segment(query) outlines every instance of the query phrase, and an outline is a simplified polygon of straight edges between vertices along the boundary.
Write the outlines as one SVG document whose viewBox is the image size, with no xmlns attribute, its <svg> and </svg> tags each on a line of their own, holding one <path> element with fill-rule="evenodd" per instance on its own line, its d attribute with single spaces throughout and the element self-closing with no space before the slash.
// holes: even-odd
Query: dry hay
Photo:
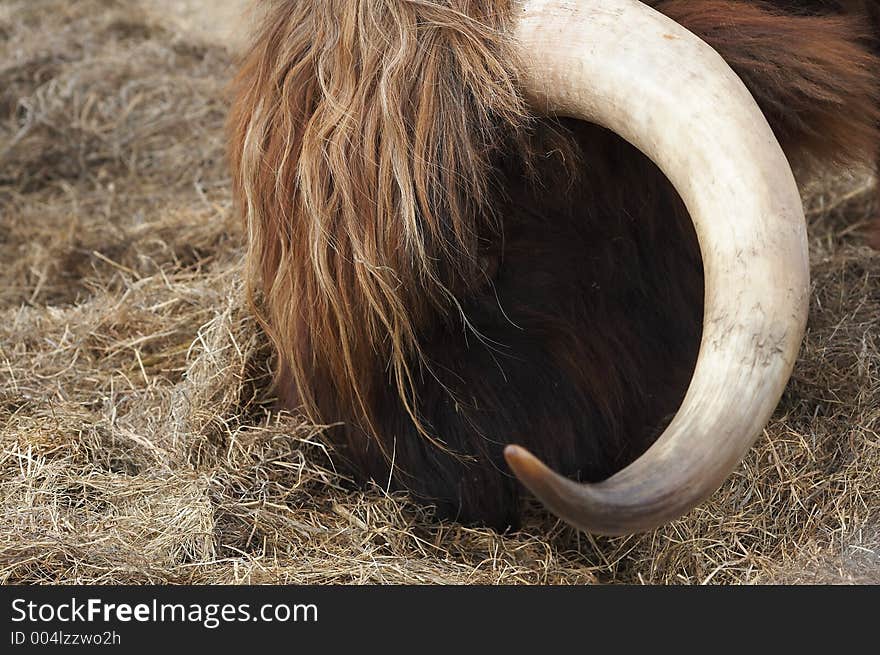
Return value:
<svg viewBox="0 0 880 655">
<path fill-rule="evenodd" d="M 4 583 L 665 583 L 880 582 L 880 257 L 864 245 L 863 229 L 871 208 L 870 179 L 844 174 L 810 191 L 814 291 L 809 333 L 792 382 L 770 426 L 746 461 L 714 497 L 684 519 L 645 536 L 609 539 L 580 535 L 532 506 L 523 531 L 508 535 L 436 521 L 401 495 L 353 490 L 335 472 L 319 428 L 274 412 L 262 393 L 268 378 L 266 345 L 242 304 L 240 285 L 241 234 L 231 218 L 221 135 L 231 57 L 222 47 L 190 42 L 139 10 L 134 0 L 21 0 L 0 10 L 0 388 L 0 580 Z"/>
</svg>

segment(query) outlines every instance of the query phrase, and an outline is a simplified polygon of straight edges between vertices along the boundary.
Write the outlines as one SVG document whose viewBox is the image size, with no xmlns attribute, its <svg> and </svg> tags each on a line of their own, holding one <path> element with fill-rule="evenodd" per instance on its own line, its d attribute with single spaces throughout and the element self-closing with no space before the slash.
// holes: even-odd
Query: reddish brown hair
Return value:
<svg viewBox="0 0 880 655">
<path fill-rule="evenodd" d="M 418 351 L 417 328 L 432 311 L 454 311 L 457 296 L 480 275 L 478 222 L 492 222 L 490 157 L 520 129 L 526 113 L 510 72 L 510 56 L 500 35 L 508 13 L 507 2 L 456 0 L 286 0 L 269 15 L 237 78 L 231 124 L 235 195 L 248 225 L 248 279 L 264 299 L 260 316 L 305 409 L 315 418 L 314 363 L 329 368 L 334 392 L 369 426 L 375 423 L 362 369 L 382 365 L 410 410 L 412 420 L 421 425 L 410 398 L 414 373 L 407 364 Z"/>
</svg>

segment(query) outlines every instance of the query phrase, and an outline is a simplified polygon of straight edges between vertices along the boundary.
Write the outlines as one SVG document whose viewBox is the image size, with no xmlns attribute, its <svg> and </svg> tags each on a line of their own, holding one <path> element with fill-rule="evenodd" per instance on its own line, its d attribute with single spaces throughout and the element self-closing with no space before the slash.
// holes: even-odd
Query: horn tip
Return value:
<svg viewBox="0 0 880 655">
<path fill-rule="evenodd" d="M 514 445 L 507 445 L 503 451 L 506 462 L 516 476 L 528 486 L 530 482 L 539 480 L 545 477 L 549 472 L 546 466 L 526 449 L 520 446 Z"/>
</svg>

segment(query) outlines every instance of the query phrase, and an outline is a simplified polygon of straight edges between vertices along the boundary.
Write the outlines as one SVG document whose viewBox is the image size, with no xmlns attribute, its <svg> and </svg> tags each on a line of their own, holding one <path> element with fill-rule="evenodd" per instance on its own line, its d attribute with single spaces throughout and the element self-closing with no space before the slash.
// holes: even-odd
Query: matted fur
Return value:
<svg viewBox="0 0 880 655">
<path fill-rule="evenodd" d="M 656 167 L 615 136 L 588 124 L 530 117 L 516 86 L 516 65 L 505 38 L 509 0 L 281 0 L 268 17 L 237 78 L 231 124 L 231 152 L 236 200 L 248 228 L 248 276 L 255 307 L 278 352 L 276 379 L 282 405 L 303 408 L 315 422 L 342 424 L 329 436 L 359 477 L 406 489 L 438 506 L 439 514 L 505 527 L 516 522 L 519 491 L 500 458 L 503 445 L 515 439 L 566 475 L 599 480 L 638 456 L 663 427 L 686 390 L 701 335 L 702 273 L 697 242 L 677 195 Z M 647 2 L 714 46 L 748 85 L 799 171 L 820 159 L 862 163 L 877 153 L 880 89 L 864 16 L 826 14 L 823 1 L 656 0 Z"/>
</svg>

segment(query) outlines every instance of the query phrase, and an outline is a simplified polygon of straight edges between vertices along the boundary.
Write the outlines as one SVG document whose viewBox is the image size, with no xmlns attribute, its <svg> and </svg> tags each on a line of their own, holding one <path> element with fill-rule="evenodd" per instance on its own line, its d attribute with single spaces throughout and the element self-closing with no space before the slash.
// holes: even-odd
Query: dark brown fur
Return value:
<svg viewBox="0 0 880 655">
<path fill-rule="evenodd" d="M 502 461 L 502 446 L 519 442 L 569 477 L 600 480 L 638 456 L 655 438 L 683 397 L 694 363 L 701 331 L 702 269 L 696 238 L 677 195 L 654 165 L 617 137 L 588 123 L 530 118 L 519 94 L 505 32 L 509 9 L 506 0 L 283 0 L 269 18 L 238 77 L 231 123 L 231 151 L 236 199 L 249 229 L 249 281 L 256 309 L 278 352 L 278 391 L 284 405 L 303 408 L 317 422 L 343 422 L 328 433 L 356 477 L 404 489 L 437 506 L 441 515 L 504 527 L 517 521 L 519 488 Z M 793 160 L 863 161 L 877 153 L 880 90 L 864 17 L 836 15 L 822 3 L 664 0 L 650 3 L 713 45 L 745 80 Z"/>
<path fill-rule="evenodd" d="M 880 0 L 850 0 L 850 4 L 855 4 L 864 5 L 872 31 L 873 47 L 875 52 L 880 53 Z M 880 183 L 878 183 L 875 203 L 875 214 L 873 231 L 870 237 L 870 243 L 875 249 L 880 250 Z M 880 177 L 880 152 L 877 152 L 875 160 L 875 171 L 878 177 Z"/>
</svg>

